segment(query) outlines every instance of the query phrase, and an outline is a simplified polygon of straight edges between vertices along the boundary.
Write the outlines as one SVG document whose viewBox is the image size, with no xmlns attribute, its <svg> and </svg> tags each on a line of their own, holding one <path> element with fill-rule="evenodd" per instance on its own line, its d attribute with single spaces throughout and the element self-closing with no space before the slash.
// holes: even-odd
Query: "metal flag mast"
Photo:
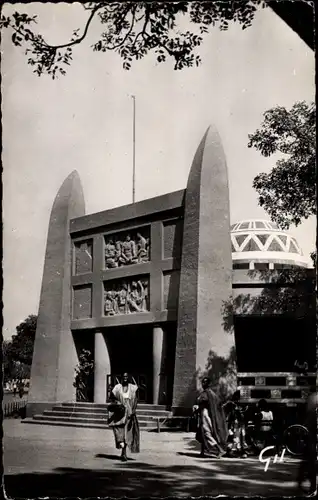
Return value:
<svg viewBox="0 0 318 500">
<path fill-rule="evenodd" d="M 132 202 L 135 203 L 135 120 L 136 112 L 135 97 L 136 96 L 132 95 L 133 103 L 133 170 L 132 189 Z"/>
</svg>

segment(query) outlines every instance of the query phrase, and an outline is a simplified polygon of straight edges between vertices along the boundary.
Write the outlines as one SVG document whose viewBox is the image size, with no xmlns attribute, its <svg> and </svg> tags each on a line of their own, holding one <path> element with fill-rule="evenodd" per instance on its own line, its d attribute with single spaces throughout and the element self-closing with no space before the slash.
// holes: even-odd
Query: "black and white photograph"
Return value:
<svg viewBox="0 0 318 500">
<path fill-rule="evenodd" d="M 88 2 L 3 2 L 0 15 L 3 224 L 3 287 L 2 372 L 3 488 L 6 499 L 79 498 L 313 497 L 317 495 L 317 366 L 316 279 L 317 247 L 315 63 L 314 2 L 305 0 L 119 1 Z"/>
</svg>

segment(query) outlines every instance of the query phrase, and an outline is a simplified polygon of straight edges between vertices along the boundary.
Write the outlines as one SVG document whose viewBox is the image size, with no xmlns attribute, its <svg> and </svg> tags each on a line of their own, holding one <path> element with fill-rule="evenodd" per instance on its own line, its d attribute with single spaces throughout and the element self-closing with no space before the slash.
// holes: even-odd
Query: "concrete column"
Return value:
<svg viewBox="0 0 318 500">
<path fill-rule="evenodd" d="M 104 336 L 102 332 L 97 331 L 95 334 L 94 361 L 94 403 L 99 403 L 103 404 L 106 403 L 106 392 L 107 374 L 111 374 L 111 370 L 109 354 L 106 342 Z"/>
<path fill-rule="evenodd" d="M 164 333 L 162 327 L 155 326 L 153 329 L 153 404 L 159 404 L 160 394 L 160 386 L 161 378 L 160 373 L 161 373 L 163 357 L 163 353 Z"/>
</svg>

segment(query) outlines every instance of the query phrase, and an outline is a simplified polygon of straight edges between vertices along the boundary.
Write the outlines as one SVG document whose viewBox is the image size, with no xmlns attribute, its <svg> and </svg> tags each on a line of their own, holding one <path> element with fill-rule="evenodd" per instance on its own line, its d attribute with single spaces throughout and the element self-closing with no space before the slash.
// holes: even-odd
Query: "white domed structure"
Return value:
<svg viewBox="0 0 318 500">
<path fill-rule="evenodd" d="M 308 260 L 304 257 L 296 239 L 286 231 L 280 230 L 276 224 L 270 221 L 264 220 L 254 219 L 241 221 L 236 223 L 231 226 L 231 233 L 232 253 L 233 269 L 277 269 L 297 267 L 308 267 Z"/>
</svg>

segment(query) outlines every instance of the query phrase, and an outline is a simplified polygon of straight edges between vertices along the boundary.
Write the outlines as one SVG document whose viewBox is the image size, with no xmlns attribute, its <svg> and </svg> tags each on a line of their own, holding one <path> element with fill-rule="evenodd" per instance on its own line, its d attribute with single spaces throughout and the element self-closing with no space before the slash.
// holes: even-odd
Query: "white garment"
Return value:
<svg viewBox="0 0 318 500">
<path fill-rule="evenodd" d="M 130 395 L 130 393 L 129 388 L 127 391 L 123 391 L 122 393 L 122 397 L 125 399 L 129 399 Z"/>
<path fill-rule="evenodd" d="M 213 430 L 211 421 L 208 410 L 207 408 L 204 408 L 201 415 L 202 421 L 203 438 L 206 443 L 208 448 L 212 448 L 217 445 L 217 443 L 212 434 Z"/>
<path fill-rule="evenodd" d="M 127 419 L 132 413 L 133 407 L 135 402 L 136 394 L 138 387 L 133 384 L 128 384 L 128 390 L 126 391 L 123 390 L 123 386 L 121 384 L 117 384 L 112 391 L 116 398 L 125 408 L 125 414 L 120 421 L 116 422 L 116 425 L 121 425 L 126 423 Z"/>
<path fill-rule="evenodd" d="M 263 411 L 261 412 L 262 416 L 262 420 L 265 421 L 273 421 L 273 416 L 272 411 Z"/>
<path fill-rule="evenodd" d="M 261 412 L 262 416 L 262 420 L 260 430 L 263 431 L 270 431 L 272 426 L 273 419 L 273 415 L 272 411 L 263 411 Z"/>
</svg>

